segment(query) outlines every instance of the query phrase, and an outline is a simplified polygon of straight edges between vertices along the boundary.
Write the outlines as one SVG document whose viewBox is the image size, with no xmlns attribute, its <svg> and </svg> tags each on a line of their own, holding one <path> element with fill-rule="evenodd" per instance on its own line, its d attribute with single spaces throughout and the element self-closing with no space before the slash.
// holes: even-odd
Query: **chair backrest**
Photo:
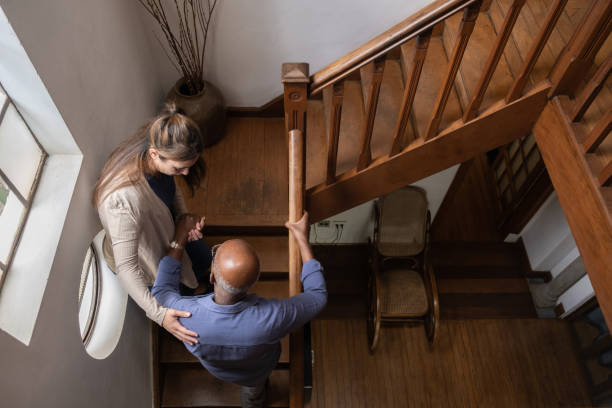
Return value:
<svg viewBox="0 0 612 408">
<path fill-rule="evenodd" d="M 418 255 L 424 250 L 426 242 L 427 218 L 428 204 L 425 190 L 417 187 L 409 186 L 395 191 L 382 197 L 377 200 L 378 216 L 377 234 L 375 238 L 375 244 L 378 250 L 383 256 L 394 257 L 405 257 Z"/>
</svg>

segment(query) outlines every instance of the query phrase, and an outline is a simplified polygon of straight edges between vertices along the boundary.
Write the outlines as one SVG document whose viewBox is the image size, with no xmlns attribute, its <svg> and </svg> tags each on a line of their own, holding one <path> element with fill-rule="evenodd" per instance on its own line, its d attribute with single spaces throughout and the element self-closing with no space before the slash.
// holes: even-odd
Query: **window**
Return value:
<svg viewBox="0 0 612 408">
<path fill-rule="evenodd" d="M 95 326 L 97 312 L 100 299 L 100 287 L 101 279 L 97 255 L 92 243 L 88 249 L 85 258 L 81 275 L 78 298 L 79 314 L 79 325 L 81 333 L 81 337 L 84 344 L 87 348 Z"/>
<path fill-rule="evenodd" d="M 0 290 L 8 272 L 29 212 L 47 154 L 33 134 L 21 115 L 4 90 L 0 86 L 0 233 Z"/>
</svg>

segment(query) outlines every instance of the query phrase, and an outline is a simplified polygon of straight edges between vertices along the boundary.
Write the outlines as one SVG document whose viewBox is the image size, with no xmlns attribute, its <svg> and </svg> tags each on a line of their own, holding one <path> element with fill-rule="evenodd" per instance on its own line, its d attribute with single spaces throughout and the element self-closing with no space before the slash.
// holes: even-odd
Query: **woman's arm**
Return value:
<svg viewBox="0 0 612 408">
<path fill-rule="evenodd" d="M 130 211 L 123 209 L 111 209 L 107 215 L 107 231 L 110 235 L 118 278 L 130 296 L 145 312 L 148 317 L 167 330 L 181 341 L 196 343 L 197 334 L 183 327 L 178 320 L 179 317 L 190 317 L 189 313 L 166 308 L 159 304 L 150 291 L 145 277 L 138 260 L 138 242 L 140 231 L 137 223 Z"/>
</svg>

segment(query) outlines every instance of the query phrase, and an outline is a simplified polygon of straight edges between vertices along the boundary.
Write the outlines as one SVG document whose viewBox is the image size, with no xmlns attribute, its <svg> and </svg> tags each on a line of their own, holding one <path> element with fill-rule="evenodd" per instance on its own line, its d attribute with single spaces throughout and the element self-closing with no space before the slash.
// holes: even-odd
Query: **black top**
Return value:
<svg viewBox="0 0 612 408">
<path fill-rule="evenodd" d="M 176 190 L 175 182 L 173 177 L 161 173 L 154 176 L 153 175 L 145 174 L 145 177 L 150 186 L 155 193 L 168 208 L 174 217 L 173 204 L 174 198 Z"/>
</svg>

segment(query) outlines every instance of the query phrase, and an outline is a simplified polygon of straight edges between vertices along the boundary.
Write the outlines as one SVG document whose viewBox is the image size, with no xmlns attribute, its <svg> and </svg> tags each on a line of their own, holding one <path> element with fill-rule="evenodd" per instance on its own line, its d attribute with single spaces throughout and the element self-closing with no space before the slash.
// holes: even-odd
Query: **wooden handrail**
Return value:
<svg viewBox="0 0 612 408">
<path fill-rule="evenodd" d="M 300 219 L 304 211 L 305 179 L 304 140 L 303 133 L 297 129 L 289 131 L 289 222 L 295 222 Z M 290 408 L 299 408 L 303 406 L 304 361 L 303 357 L 303 328 L 299 328 L 292 333 L 290 339 Z M 290 233 L 289 242 L 289 295 L 293 296 L 298 294 L 302 291 L 300 277 L 302 265 L 299 248 L 293 236 Z"/>
<path fill-rule="evenodd" d="M 358 48 L 315 73 L 311 79 L 311 95 L 321 92 L 323 88 L 349 75 L 368 63 L 381 56 L 412 38 L 434 26 L 456 12 L 479 0 L 438 0 L 429 5 Z"/>
<path fill-rule="evenodd" d="M 305 182 L 305 151 L 304 134 L 306 127 L 306 117 L 307 91 L 309 79 L 308 74 L 308 64 L 300 63 L 287 63 L 282 66 L 282 81 L 284 85 L 284 98 L 285 120 L 288 138 L 289 190 L 289 221 L 294 222 L 300 219 L 304 210 Z M 298 328 L 290 334 L 290 373 L 289 396 L 291 408 L 302 408 L 304 397 L 303 393 L 304 381 L 304 335 L 303 328 Z M 302 291 L 300 278 L 301 272 L 301 258 L 297 244 L 290 233 L 289 242 L 289 295 L 293 296 L 298 294 Z"/>
</svg>

